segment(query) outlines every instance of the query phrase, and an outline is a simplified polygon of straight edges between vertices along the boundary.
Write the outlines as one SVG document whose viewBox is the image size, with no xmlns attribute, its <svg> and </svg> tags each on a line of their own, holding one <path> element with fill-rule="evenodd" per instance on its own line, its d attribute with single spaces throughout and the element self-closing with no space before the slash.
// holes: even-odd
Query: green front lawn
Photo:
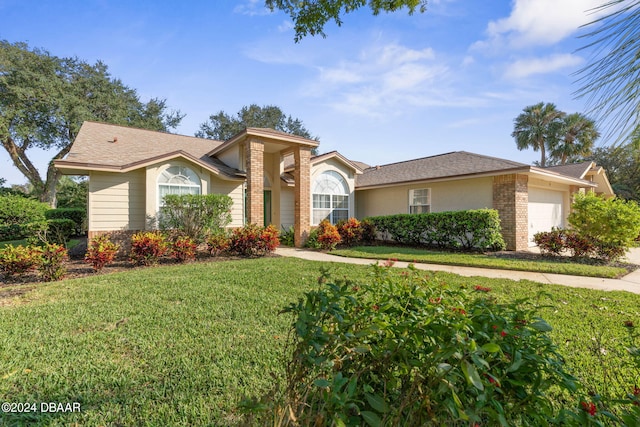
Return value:
<svg viewBox="0 0 640 427">
<path fill-rule="evenodd" d="M 500 257 L 481 254 L 457 253 L 396 246 L 359 246 L 354 248 L 333 250 L 332 254 L 348 257 L 376 259 L 393 259 L 401 261 L 487 268 L 573 275 L 609 278 L 616 278 L 624 276 L 630 271 L 626 268 L 573 262 L 565 258 L 552 258 L 532 260 Z"/>
<path fill-rule="evenodd" d="M 125 272 L 51 283 L 0 288 L 0 397 L 7 402 L 34 402 L 81 403 L 81 412 L 68 414 L 0 414 L 0 426 L 38 422 L 47 425 L 233 425 L 239 423 L 235 407 L 242 396 L 259 394 L 269 389 L 282 371 L 282 353 L 290 319 L 277 313 L 284 306 L 316 286 L 321 263 L 289 258 L 265 258 L 260 259 L 140 268 Z M 521 298 L 537 300 L 540 290 L 549 294 L 538 301 L 549 306 L 540 313 L 555 328 L 552 334 L 573 373 L 581 378 L 591 391 L 626 391 L 640 380 L 638 371 L 630 368 L 625 353 L 626 321 L 640 326 L 640 295 L 623 292 L 606 292 L 519 281 L 461 277 L 453 274 L 424 272 L 437 281 L 463 286 L 486 286 L 498 300 Z M 330 265 L 335 276 L 366 280 L 370 267 L 335 263 Z"/>
</svg>

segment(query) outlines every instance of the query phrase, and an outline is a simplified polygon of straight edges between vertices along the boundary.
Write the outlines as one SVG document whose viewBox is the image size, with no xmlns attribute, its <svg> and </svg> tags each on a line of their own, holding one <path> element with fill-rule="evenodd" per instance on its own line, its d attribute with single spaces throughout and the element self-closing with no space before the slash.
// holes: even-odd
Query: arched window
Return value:
<svg viewBox="0 0 640 427">
<path fill-rule="evenodd" d="M 317 225 L 324 219 L 328 219 L 333 225 L 339 221 L 348 219 L 349 215 L 349 188 L 344 178 L 338 173 L 334 171 L 325 171 L 317 176 L 314 180 L 312 189 L 313 207 L 313 224 Z"/>
<path fill-rule="evenodd" d="M 169 195 L 201 194 L 201 183 L 199 178 L 195 172 L 188 167 L 178 166 L 171 166 L 163 171 L 158 178 L 158 196 L 159 204 L 161 207 L 164 196 Z"/>
</svg>

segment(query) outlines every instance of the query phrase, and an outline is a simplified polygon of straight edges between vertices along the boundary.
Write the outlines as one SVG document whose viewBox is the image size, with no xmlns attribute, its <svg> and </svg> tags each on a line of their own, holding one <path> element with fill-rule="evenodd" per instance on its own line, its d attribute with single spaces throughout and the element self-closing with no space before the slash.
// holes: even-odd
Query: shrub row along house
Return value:
<svg viewBox="0 0 640 427">
<path fill-rule="evenodd" d="M 152 227 L 166 194 L 228 194 L 233 200 L 231 228 L 248 223 L 294 227 L 296 246 L 302 246 L 311 228 L 327 217 L 333 224 L 342 219 L 402 213 L 414 213 L 493 208 L 499 212 L 504 239 L 509 250 L 523 250 L 529 246 L 534 233 L 565 225 L 571 202 L 571 194 L 584 189 L 607 195 L 614 195 L 604 170 L 591 162 L 556 167 L 540 168 L 508 160 L 465 152 L 454 152 L 374 167 L 346 158 L 336 151 L 316 156 L 310 154 L 319 142 L 269 129 L 250 127 L 225 142 L 85 121 L 66 158 L 54 163 L 63 174 L 89 175 L 88 228 L 90 238 L 107 232 L 127 234 Z"/>
</svg>

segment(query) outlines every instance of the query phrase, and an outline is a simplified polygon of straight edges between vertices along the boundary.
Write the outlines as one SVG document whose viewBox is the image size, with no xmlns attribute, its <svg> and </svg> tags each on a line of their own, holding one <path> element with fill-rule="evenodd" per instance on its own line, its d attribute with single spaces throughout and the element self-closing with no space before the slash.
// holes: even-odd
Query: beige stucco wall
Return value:
<svg viewBox="0 0 640 427">
<path fill-rule="evenodd" d="M 356 191 L 356 217 L 361 219 L 365 217 L 403 213 L 409 213 L 409 189 L 431 188 L 431 211 L 436 212 L 471 209 L 492 208 L 493 202 L 493 182 L 491 177 L 439 182 L 419 183 Z"/>
<path fill-rule="evenodd" d="M 244 144 L 235 144 L 227 149 L 221 152 L 216 154 L 216 157 L 224 163 L 229 166 L 244 171 L 246 168 L 243 160 Z"/>
<path fill-rule="evenodd" d="M 125 173 L 90 172 L 89 179 L 88 216 L 89 220 L 88 225 L 89 231 L 141 230 L 145 227 L 145 176 L 144 169 Z"/>
<path fill-rule="evenodd" d="M 349 217 L 354 217 L 356 213 L 355 177 L 354 170 L 340 161 L 331 158 L 324 161 L 313 164 L 311 168 L 311 180 L 310 191 L 313 192 L 315 178 L 319 175 L 326 171 L 334 171 L 340 174 L 345 180 L 349 189 Z M 310 214 L 311 225 L 318 225 L 313 223 L 312 207 L 313 199 L 311 194 L 311 203 L 309 207 L 309 216 Z"/>
</svg>

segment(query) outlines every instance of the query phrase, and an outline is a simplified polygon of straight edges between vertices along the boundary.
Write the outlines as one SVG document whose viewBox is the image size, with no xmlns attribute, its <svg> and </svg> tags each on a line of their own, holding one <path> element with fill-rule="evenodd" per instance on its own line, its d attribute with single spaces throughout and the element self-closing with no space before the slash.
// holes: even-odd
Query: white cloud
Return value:
<svg viewBox="0 0 640 427">
<path fill-rule="evenodd" d="M 524 78 L 532 75 L 552 73 L 562 69 L 575 67 L 583 63 L 583 59 L 578 56 L 570 54 L 557 54 L 542 58 L 538 58 L 517 60 L 507 67 L 504 76 L 510 79 L 515 79 Z"/>
<path fill-rule="evenodd" d="M 243 3 L 238 5 L 234 8 L 234 12 L 240 14 L 251 16 L 258 16 L 270 14 L 271 12 L 268 8 L 264 6 L 264 0 L 247 0 Z"/>
<path fill-rule="evenodd" d="M 376 116 L 399 112 L 404 107 L 428 105 L 445 102 L 448 97 L 436 92 L 446 86 L 445 82 L 450 78 L 448 65 L 435 61 L 436 56 L 432 48 L 414 49 L 394 43 L 382 46 L 377 45 L 363 51 L 350 61 L 342 61 L 336 66 L 322 67 L 315 81 L 306 87 L 304 95 L 316 97 L 327 97 L 331 106 L 339 111 Z"/>
<path fill-rule="evenodd" d="M 593 10 L 603 3 L 603 0 L 513 0 L 513 7 L 511 13 L 508 17 L 489 22 L 487 29 L 488 40 L 481 41 L 475 44 L 476 47 L 484 48 L 489 47 L 499 48 L 506 45 L 512 48 L 519 48 L 526 46 L 555 44 L 578 30 L 580 26 L 588 23 L 601 16 L 606 12 Z"/>
</svg>

